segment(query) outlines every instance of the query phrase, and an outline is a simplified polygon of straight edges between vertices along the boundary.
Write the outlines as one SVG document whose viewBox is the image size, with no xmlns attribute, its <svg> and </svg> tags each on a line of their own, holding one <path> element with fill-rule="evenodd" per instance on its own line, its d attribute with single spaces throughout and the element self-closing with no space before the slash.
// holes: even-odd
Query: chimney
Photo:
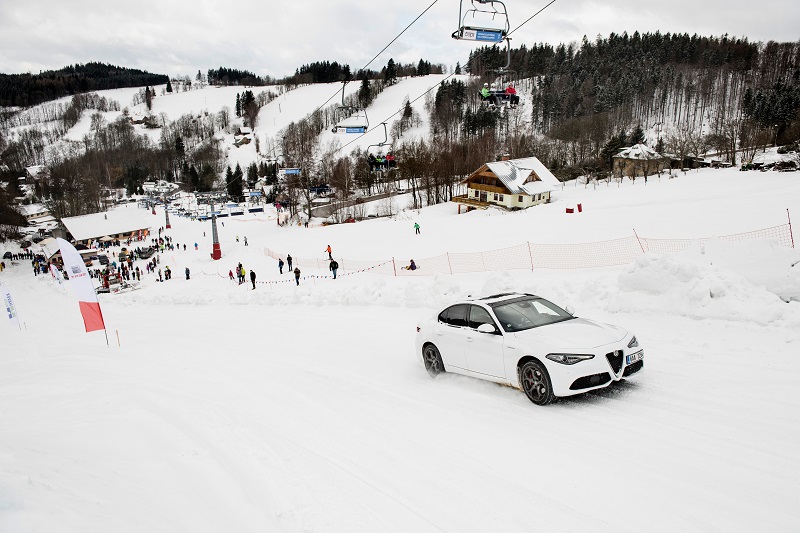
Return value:
<svg viewBox="0 0 800 533">
<path fill-rule="evenodd" d="M 510 155 L 506 153 L 501 155 L 501 161 L 506 161 L 510 160 Z"/>
</svg>

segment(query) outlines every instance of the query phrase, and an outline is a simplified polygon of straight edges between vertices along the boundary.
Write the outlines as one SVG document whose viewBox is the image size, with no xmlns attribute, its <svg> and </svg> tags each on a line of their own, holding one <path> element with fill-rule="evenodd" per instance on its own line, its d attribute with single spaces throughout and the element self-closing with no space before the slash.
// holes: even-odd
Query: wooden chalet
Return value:
<svg viewBox="0 0 800 533">
<path fill-rule="evenodd" d="M 485 209 L 492 206 L 512 210 L 523 209 L 550 201 L 552 192 L 561 184 L 557 178 L 535 157 L 512 159 L 487 163 L 471 174 L 461 183 L 467 185 L 467 194 L 453 197 L 451 201 L 456 202 L 460 213 L 462 205 L 469 211 L 476 208 Z"/>
</svg>

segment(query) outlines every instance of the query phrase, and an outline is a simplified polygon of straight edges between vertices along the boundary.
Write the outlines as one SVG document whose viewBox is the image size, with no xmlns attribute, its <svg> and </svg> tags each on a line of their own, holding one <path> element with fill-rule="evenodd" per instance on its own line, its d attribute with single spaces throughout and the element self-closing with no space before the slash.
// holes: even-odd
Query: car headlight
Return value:
<svg viewBox="0 0 800 533">
<path fill-rule="evenodd" d="M 634 335 L 626 347 L 630 348 L 634 348 L 639 346 L 639 344 L 635 336 Z"/>
<path fill-rule="evenodd" d="M 595 356 L 592 354 L 579 354 L 557 353 L 546 354 L 546 358 L 551 360 L 562 364 L 569 365 L 575 364 L 581 361 L 592 359 Z"/>
</svg>

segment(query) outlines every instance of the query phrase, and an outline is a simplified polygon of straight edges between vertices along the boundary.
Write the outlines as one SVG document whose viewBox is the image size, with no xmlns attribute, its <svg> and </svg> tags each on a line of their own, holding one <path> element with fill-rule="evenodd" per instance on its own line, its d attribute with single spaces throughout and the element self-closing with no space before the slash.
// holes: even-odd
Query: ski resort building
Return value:
<svg viewBox="0 0 800 533">
<path fill-rule="evenodd" d="M 649 176 L 660 173 L 664 168 L 665 157 L 643 144 L 638 144 L 623 149 L 612 158 L 614 171 L 619 177 L 628 176 L 628 177 Z"/>
<path fill-rule="evenodd" d="M 460 213 L 462 205 L 469 211 L 476 208 L 483 209 L 493 206 L 512 210 L 523 209 L 550 201 L 552 192 L 561 185 L 557 178 L 535 157 L 512 159 L 487 163 L 468 176 L 462 183 L 467 185 L 467 194 L 453 197 L 451 201 L 456 202 Z"/>
<path fill-rule="evenodd" d="M 134 240 L 140 240 L 149 234 L 149 230 L 154 226 L 159 225 L 164 221 L 164 217 L 154 217 L 150 211 L 129 206 L 125 208 L 120 208 L 104 212 L 80 216 L 63 218 L 61 221 L 76 243 L 87 244 L 91 241 L 101 240 L 105 237 L 122 240 L 130 238 Z"/>
</svg>

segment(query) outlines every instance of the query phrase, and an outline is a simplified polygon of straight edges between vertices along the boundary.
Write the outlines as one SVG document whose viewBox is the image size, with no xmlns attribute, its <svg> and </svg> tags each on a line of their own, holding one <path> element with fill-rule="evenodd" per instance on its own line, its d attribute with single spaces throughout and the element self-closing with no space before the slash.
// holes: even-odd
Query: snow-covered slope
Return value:
<svg viewBox="0 0 800 533">
<path fill-rule="evenodd" d="M 23 329 L 0 323 L 0 531 L 129 532 L 154 531 L 440 532 L 445 531 L 792 531 L 800 516 L 795 500 L 800 465 L 793 451 L 799 438 L 800 302 L 785 298 L 800 288 L 799 251 L 765 240 L 734 243 L 711 241 L 678 254 L 647 254 L 626 265 L 601 269 L 527 270 L 411 277 L 346 271 L 334 282 L 324 267 L 328 243 L 337 259 L 397 259 L 493 249 L 524 242 L 575 243 L 615 239 L 636 232 L 645 237 L 709 237 L 787 224 L 787 211 L 800 214 L 800 182 L 795 174 L 710 169 L 642 183 L 591 187 L 570 183 L 554 194 L 555 203 L 515 213 L 486 212 L 461 215 L 448 203 L 387 219 L 325 227 L 279 227 L 267 214 L 220 220 L 223 260 L 212 262 L 210 224 L 173 217 L 170 234 L 181 247 L 160 255 L 160 268 L 171 266 L 175 279 L 162 283 L 145 274 L 140 291 L 101 297 L 110 346 L 101 332 L 85 334 L 73 295 L 48 277 L 34 277 L 27 261 L 11 265 L 0 277 L 15 299 Z M 634 331 L 646 353 L 644 371 L 616 387 L 538 408 L 516 390 L 447 374 L 431 381 L 412 346 L 417 321 L 457 298 L 511 290 L 534 292 L 576 309 L 578 315 L 618 324 Z M 303 276 L 297 287 L 264 252 L 268 248 L 300 259 Z M 239 262 L 258 275 L 257 289 L 229 281 L 226 274 Z M 563 208 L 580 202 L 584 212 L 567 216 Z M 153 225 L 163 225 L 163 211 L 158 210 Z M 308 266 L 319 258 L 324 268 Z"/>
</svg>

